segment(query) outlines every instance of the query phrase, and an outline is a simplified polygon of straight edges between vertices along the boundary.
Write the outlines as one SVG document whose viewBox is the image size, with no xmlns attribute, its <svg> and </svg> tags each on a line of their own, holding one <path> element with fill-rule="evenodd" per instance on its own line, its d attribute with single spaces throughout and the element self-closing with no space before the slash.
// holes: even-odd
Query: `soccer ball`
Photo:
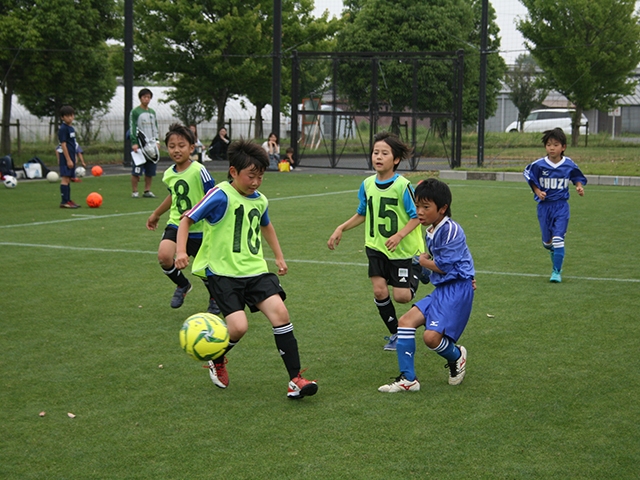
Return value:
<svg viewBox="0 0 640 480">
<path fill-rule="evenodd" d="M 196 360 L 205 361 L 213 360 L 219 357 L 223 354 L 229 343 L 229 335 L 227 327 L 223 320 L 215 315 L 208 313 L 199 313 L 191 316 L 184 323 L 179 333 L 180 344 L 182 349 L 190 356 Z"/>
<path fill-rule="evenodd" d="M 86 170 L 84 167 L 80 166 L 78 166 L 75 170 L 75 176 L 79 178 L 84 177 L 86 174 Z"/>
<path fill-rule="evenodd" d="M 50 171 L 47 175 L 46 178 L 48 182 L 53 183 L 57 182 L 59 180 L 59 176 L 58 173 L 54 171 Z"/>
<path fill-rule="evenodd" d="M 96 192 L 92 192 L 87 196 L 86 201 L 87 205 L 91 208 L 97 208 L 101 206 L 102 204 L 103 199 L 101 195 L 100 194 Z"/>
<path fill-rule="evenodd" d="M 9 175 L 5 175 L 4 178 L 3 182 L 6 188 L 15 188 L 17 185 L 17 179 L 13 176 Z"/>
<path fill-rule="evenodd" d="M 97 177 L 102 175 L 103 174 L 103 170 L 102 167 L 95 165 L 97 166 L 92 167 L 91 171 L 92 175 Z"/>
</svg>

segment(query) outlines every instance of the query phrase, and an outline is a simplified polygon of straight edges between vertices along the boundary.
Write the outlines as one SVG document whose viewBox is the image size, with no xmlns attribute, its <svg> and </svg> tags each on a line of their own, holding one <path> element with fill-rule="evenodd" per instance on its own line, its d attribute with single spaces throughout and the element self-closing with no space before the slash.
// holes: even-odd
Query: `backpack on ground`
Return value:
<svg viewBox="0 0 640 480">
<path fill-rule="evenodd" d="M 9 155 L 0 158 L 0 175 L 3 176 L 8 175 L 15 176 L 16 174 L 14 166 L 12 157 Z"/>
<path fill-rule="evenodd" d="M 31 159 L 25 164 L 23 165 L 27 178 L 42 178 L 46 177 L 51 170 L 45 165 L 43 161 L 36 156 Z"/>
</svg>

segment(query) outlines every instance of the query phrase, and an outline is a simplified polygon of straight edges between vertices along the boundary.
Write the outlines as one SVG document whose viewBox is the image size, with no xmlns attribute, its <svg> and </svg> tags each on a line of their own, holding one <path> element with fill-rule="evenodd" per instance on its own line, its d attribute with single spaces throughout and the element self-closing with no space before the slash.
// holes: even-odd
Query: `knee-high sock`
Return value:
<svg viewBox="0 0 640 480">
<path fill-rule="evenodd" d="M 565 254 L 564 239 L 561 237 L 553 237 L 553 264 L 554 270 L 561 271 Z"/>
<path fill-rule="evenodd" d="M 400 372 L 407 380 L 412 381 L 416 379 L 414 358 L 416 347 L 415 336 L 416 328 L 410 328 L 398 327 L 398 337 L 396 350 Z"/>
<path fill-rule="evenodd" d="M 373 299 L 379 311 L 380 316 L 391 334 L 397 334 L 398 324 L 395 307 L 389 295 L 386 299 L 381 300 Z"/>
<path fill-rule="evenodd" d="M 216 359 L 212 361 L 215 362 L 213 363 L 219 364 L 223 363 L 226 355 L 239 341 L 240 340 L 236 341 L 230 341 L 227 347 L 224 352 L 225 353 Z"/>
<path fill-rule="evenodd" d="M 163 273 L 169 277 L 173 283 L 180 287 L 185 287 L 190 284 L 189 280 L 183 275 L 182 271 L 176 268 L 174 263 L 171 268 L 167 270 L 163 269 Z"/>
<path fill-rule="evenodd" d="M 449 364 L 450 363 L 454 362 L 460 358 L 461 353 L 459 349 L 452 340 L 445 336 L 444 335 L 439 345 L 435 349 L 431 349 L 447 360 Z"/>
<path fill-rule="evenodd" d="M 61 203 L 66 203 L 70 201 L 70 185 L 62 185 L 61 183 L 60 187 L 61 197 Z"/>
<path fill-rule="evenodd" d="M 293 333 L 293 326 L 290 322 L 282 326 L 273 328 L 273 331 L 276 345 L 291 379 L 295 378 L 300 373 L 300 362 L 297 341 Z"/>
</svg>

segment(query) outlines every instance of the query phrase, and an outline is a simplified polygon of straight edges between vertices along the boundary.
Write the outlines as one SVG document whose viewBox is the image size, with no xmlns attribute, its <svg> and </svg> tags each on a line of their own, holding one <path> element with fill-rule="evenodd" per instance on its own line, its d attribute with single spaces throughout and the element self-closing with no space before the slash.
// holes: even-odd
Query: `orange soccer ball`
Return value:
<svg viewBox="0 0 640 480">
<path fill-rule="evenodd" d="M 92 167 L 91 172 L 93 176 L 100 176 L 103 174 L 103 170 L 102 167 L 95 165 L 97 166 Z"/>
<path fill-rule="evenodd" d="M 97 208 L 101 206 L 103 201 L 103 200 L 102 196 L 98 193 L 96 192 L 92 192 L 87 196 L 86 201 L 87 205 L 91 208 Z"/>
</svg>

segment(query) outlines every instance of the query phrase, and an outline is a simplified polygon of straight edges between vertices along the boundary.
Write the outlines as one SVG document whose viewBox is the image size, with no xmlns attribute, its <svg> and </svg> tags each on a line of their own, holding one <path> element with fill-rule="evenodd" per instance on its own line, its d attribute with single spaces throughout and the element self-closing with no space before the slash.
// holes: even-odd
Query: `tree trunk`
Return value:
<svg viewBox="0 0 640 480">
<path fill-rule="evenodd" d="M 583 111 L 582 107 L 576 105 L 576 108 L 572 118 L 571 147 L 577 147 L 578 145 L 580 134 L 580 125 Z"/>
<path fill-rule="evenodd" d="M 7 155 L 11 154 L 11 142 L 10 125 L 11 113 L 13 90 L 13 86 L 9 78 L 3 90 L 3 104 L 2 125 L 0 133 L 0 153 L 3 155 Z"/>
<path fill-rule="evenodd" d="M 256 106 L 255 123 L 255 131 L 254 138 L 258 139 L 265 138 L 264 133 L 264 129 L 263 120 L 261 112 L 265 105 L 264 103 L 256 103 L 255 108 Z"/>
<path fill-rule="evenodd" d="M 216 99 L 217 113 L 217 133 L 222 127 L 226 128 L 225 119 L 226 109 L 226 105 L 228 98 L 228 89 L 224 89 Z M 228 131 L 229 136 L 231 137 L 232 132 Z"/>
</svg>

